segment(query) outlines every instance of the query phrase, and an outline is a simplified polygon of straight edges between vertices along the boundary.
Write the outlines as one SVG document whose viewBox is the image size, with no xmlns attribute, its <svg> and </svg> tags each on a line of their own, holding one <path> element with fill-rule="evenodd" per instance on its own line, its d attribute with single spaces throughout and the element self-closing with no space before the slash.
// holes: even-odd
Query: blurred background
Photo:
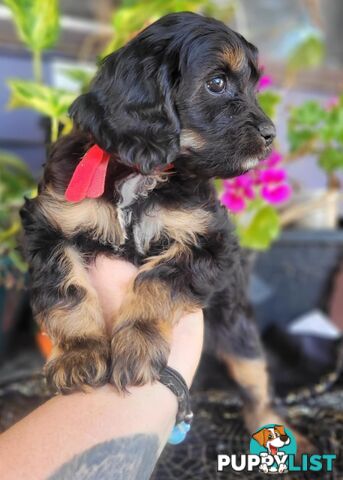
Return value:
<svg viewBox="0 0 343 480">
<path fill-rule="evenodd" d="M 272 155 L 254 171 L 237 179 L 217 182 L 218 193 L 222 202 L 232 213 L 246 261 L 248 292 L 271 362 L 277 394 L 284 398 L 291 395 L 302 404 L 305 388 L 309 397 L 314 387 L 325 392 L 331 389 L 339 396 L 341 334 L 343 327 L 343 234 L 342 230 L 343 130 L 343 2 L 339 0 L 158 0 L 137 1 L 82 0 L 2 0 L 0 4 L 0 361 L 0 411 L 3 415 L 2 429 L 31 408 L 40 397 L 36 390 L 23 393 L 21 382 L 40 369 L 49 348 L 46 338 L 36 330 L 29 308 L 27 267 L 19 249 L 21 231 L 18 213 L 24 195 L 33 197 L 49 145 L 72 128 L 67 112 L 72 100 L 87 87 L 101 58 L 125 43 L 140 30 L 166 13 L 178 11 L 193 11 L 218 18 L 242 34 L 259 48 L 262 73 L 258 95 L 260 104 L 276 123 L 278 137 Z M 225 385 L 218 365 L 203 368 L 194 389 L 204 392 Z"/>
</svg>

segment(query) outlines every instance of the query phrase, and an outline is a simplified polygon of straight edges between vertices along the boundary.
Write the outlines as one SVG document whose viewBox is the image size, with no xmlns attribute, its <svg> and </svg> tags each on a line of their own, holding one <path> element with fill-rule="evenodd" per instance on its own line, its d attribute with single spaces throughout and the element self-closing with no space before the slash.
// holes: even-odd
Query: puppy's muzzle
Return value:
<svg viewBox="0 0 343 480">
<path fill-rule="evenodd" d="M 266 122 L 264 123 L 263 123 L 258 126 L 258 130 L 260 134 L 264 140 L 266 147 L 270 146 L 274 139 L 276 135 L 276 130 L 274 125 L 270 122 Z"/>
</svg>

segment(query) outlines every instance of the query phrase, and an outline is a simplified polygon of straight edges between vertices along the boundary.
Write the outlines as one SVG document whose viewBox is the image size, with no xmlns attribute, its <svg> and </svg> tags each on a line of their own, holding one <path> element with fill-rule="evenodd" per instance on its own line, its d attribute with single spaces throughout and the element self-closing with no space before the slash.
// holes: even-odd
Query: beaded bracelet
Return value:
<svg viewBox="0 0 343 480">
<path fill-rule="evenodd" d="M 189 391 L 186 383 L 182 376 L 175 370 L 168 366 L 161 371 L 159 381 L 173 392 L 176 396 L 178 400 L 178 410 L 176 418 L 176 424 L 167 442 L 174 445 L 181 443 L 185 438 L 191 427 L 191 423 L 193 418 L 193 413 L 191 409 Z"/>
</svg>

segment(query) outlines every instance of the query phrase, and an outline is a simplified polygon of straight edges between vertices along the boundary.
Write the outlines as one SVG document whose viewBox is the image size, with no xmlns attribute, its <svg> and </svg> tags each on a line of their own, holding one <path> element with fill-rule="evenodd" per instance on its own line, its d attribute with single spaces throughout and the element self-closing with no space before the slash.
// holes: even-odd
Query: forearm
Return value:
<svg viewBox="0 0 343 480">
<path fill-rule="evenodd" d="M 174 422 L 177 409 L 176 399 L 168 389 L 158 382 L 154 385 L 131 389 L 131 394 L 124 396 L 119 396 L 110 385 L 87 393 L 77 393 L 67 396 L 57 396 L 46 403 L 0 437 L 0 478 L 11 480 L 32 479 L 37 480 L 46 478 L 74 457 L 88 450 L 88 464 L 95 468 L 99 468 L 96 464 L 100 447 L 107 456 L 111 454 L 112 461 L 118 460 L 118 464 L 112 466 L 111 472 L 115 471 L 118 479 L 125 478 L 120 470 L 126 467 L 115 454 L 125 437 L 127 445 L 127 462 L 131 456 L 129 443 L 135 443 L 138 434 L 145 436 L 150 445 L 148 451 L 134 449 L 137 457 L 149 454 L 149 465 L 144 466 L 148 471 L 153 468 L 151 461 L 152 451 L 156 461 L 167 439 Z M 101 444 L 111 440 L 111 444 L 106 447 Z M 72 475 L 64 478 L 76 478 Z M 140 463 L 144 463 L 142 457 Z"/>
<path fill-rule="evenodd" d="M 53 475 L 54 480 L 96 479 L 127 480 L 138 478 L 142 480 L 149 477 L 174 425 L 177 409 L 177 400 L 168 388 L 157 382 L 152 385 L 130 389 L 130 394 L 121 397 L 110 385 L 86 393 L 76 393 L 66 396 L 56 396 L 14 426 L 0 437 L 0 478 L 6 480 L 40 480 Z M 198 328 L 202 321 L 201 311 L 184 317 L 174 331 L 173 347 L 168 363 L 181 373 L 190 386 L 201 349 L 202 328 Z"/>
</svg>

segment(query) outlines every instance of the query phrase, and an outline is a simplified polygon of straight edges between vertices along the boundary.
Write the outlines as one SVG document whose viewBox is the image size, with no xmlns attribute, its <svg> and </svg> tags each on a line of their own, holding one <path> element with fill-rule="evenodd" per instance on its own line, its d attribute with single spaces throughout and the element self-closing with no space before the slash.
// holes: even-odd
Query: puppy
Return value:
<svg viewBox="0 0 343 480">
<path fill-rule="evenodd" d="M 62 138 L 52 147 L 36 199 L 26 201 L 21 213 L 26 236 L 26 251 L 31 273 L 32 309 L 39 324 L 55 345 L 45 368 L 47 379 L 59 392 L 65 393 L 88 386 L 97 387 L 109 381 L 121 392 L 131 385 L 141 385 L 159 379 L 159 372 L 167 363 L 172 328 L 182 313 L 203 308 L 211 350 L 222 360 L 245 393 L 247 426 L 251 432 L 269 422 L 284 423 L 270 408 L 266 365 L 256 327 L 251 319 L 245 293 L 245 283 L 238 244 L 225 208 L 218 203 L 213 178 L 229 178 L 246 172 L 269 154 L 275 133 L 275 127 L 258 105 L 255 95 L 259 74 L 257 49 L 242 37 L 217 20 L 190 13 L 178 13 L 165 16 L 140 33 L 125 46 L 108 56 L 102 63 L 89 91 L 76 99 L 70 110 L 75 126 L 72 133 Z M 127 259 L 140 269 L 130 287 L 118 315 L 114 316 L 111 336 L 107 335 L 97 295 L 88 278 L 88 267 L 99 254 Z M 81 159 L 95 144 L 109 161 L 103 191 L 100 196 L 93 193 L 78 201 L 67 201 L 65 194 Z"/>
</svg>

